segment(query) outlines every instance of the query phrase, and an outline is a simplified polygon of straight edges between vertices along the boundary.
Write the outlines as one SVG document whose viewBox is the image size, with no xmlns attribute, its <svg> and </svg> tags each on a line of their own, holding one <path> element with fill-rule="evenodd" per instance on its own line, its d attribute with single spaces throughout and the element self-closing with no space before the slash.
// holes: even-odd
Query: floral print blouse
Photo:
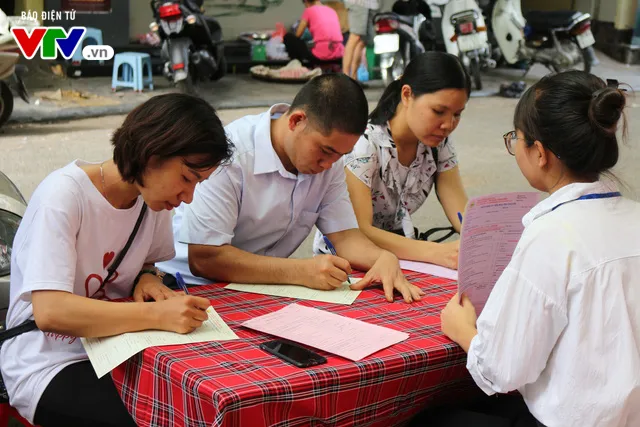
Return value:
<svg viewBox="0 0 640 427">
<path fill-rule="evenodd" d="M 402 230 L 406 237 L 416 238 L 411 215 L 422 206 L 434 185 L 436 172 L 445 172 L 455 167 L 458 162 L 451 138 L 445 139 L 438 147 L 438 164 L 436 165 L 431 148 L 421 143 L 417 144 L 417 156 L 408 168 L 402 165 L 398 159 L 398 153 L 388 123 L 384 125 L 375 125 L 370 123 L 351 153 L 344 156 L 344 166 L 370 188 L 373 206 L 373 226 L 387 231 Z M 329 253 L 322 238 L 322 234 L 318 230 L 314 240 L 314 253 Z"/>
</svg>

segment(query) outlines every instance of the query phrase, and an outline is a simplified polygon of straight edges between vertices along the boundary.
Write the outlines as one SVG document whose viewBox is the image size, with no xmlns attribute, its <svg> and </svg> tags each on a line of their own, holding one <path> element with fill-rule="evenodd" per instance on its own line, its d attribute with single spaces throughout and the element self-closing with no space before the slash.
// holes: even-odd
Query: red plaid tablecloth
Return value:
<svg viewBox="0 0 640 427">
<path fill-rule="evenodd" d="M 419 303 L 406 304 L 399 297 L 393 304 L 385 301 L 381 287 L 365 289 L 351 306 L 305 301 L 299 303 L 410 333 L 409 339 L 379 352 L 357 363 L 320 351 L 329 360 L 326 364 L 304 369 L 297 368 L 261 350 L 258 345 L 275 337 L 240 327 L 241 323 L 251 318 L 272 312 L 298 300 L 226 290 L 223 283 L 191 288 L 191 294 L 209 298 L 213 307 L 238 336 L 239 340 L 149 348 L 115 369 L 112 376 L 125 404 L 140 426 L 214 426 L 218 427 L 303 426 L 390 426 L 402 424 L 429 405 L 469 392 L 475 388 L 465 368 L 466 358 L 463 350 L 440 333 L 440 311 L 456 291 L 455 281 L 405 271 L 409 280 L 428 293 Z"/>
</svg>

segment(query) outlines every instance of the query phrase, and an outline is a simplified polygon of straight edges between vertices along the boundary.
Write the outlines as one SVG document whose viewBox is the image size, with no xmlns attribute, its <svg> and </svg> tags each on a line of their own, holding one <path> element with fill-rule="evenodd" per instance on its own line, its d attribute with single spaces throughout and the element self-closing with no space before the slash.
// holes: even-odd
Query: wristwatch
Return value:
<svg viewBox="0 0 640 427">
<path fill-rule="evenodd" d="M 162 280 L 165 274 L 165 273 L 161 271 L 154 267 L 153 269 L 143 269 L 139 272 L 134 281 L 134 287 L 136 286 L 139 281 L 141 276 L 145 274 L 151 274 L 161 279 L 162 282 Z"/>
</svg>

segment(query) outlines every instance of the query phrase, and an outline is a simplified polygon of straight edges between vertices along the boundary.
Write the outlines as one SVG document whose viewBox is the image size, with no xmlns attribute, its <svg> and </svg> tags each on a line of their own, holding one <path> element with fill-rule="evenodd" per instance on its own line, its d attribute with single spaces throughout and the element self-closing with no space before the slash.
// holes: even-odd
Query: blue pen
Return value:
<svg viewBox="0 0 640 427">
<path fill-rule="evenodd" d="M 332 244 L 326 236 L 323 236 L 324 241 L 326 245 L 332 254 L 332 255 L 337 256 L 336 250 Z M 352 283 L 350 279 L 350 275 L 348 275 L 347 282 L 351 285 Z"/>
<path fill-rule="evenodd" d="M 189 292 L 187 288 L 186 284 L 183 279 L 180 273 L 178 272 L 176 272 L 175 277 L 176 277 L 176 281 L 179 287 L 183 290 L 186 295 L 189 295 Z"/>
<path fill-rule="evenodd" d="M 459 212 L 457 214 L 460 222 L 462 225 L 463 219 L 462 214 Z"/>
</svg>

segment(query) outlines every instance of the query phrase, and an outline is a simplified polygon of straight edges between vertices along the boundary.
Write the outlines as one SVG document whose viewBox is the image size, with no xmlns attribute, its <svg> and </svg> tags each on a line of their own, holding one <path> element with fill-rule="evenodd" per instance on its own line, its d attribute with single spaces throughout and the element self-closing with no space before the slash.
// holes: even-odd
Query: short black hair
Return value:
<svg viewBox="0 0 640 427">
<path fill-rule="evenodd" d="M 609 86 L 597 76 L 578 70 L 572 70 L 557 74 L 545 76 L 525 92 L 517 105 L 514 116 L 514 126 L 524 134 L 525 142 L 531 146 L 536 140 L 557 156 L 564 165 L 576 175 L 587 180 L 595 181 L 617 163 L 619 155 L 619 148 L 616 135 L 617 127 L 626 103 L 626 97 L 621 89 L 617 89 L 617 84 Z M 626 121 L 623 136 L 626 137 Z"/>
<path fill-rule="evenodd" d="M 362 87 L 353 79 L 344 74 L 327 74 L 312 78 L 302 87 L 293 100 L 289 111 L 292 112 L 297 109 L 304 111 L 313 126 L 324 135 L 329 135 L 334 130 L 354 135 L 361 135 L 367 127 L 368 103 Z"/>
<path fill-rule="evenodd" d="M 433 51 L 428 51 L 413 58 L 406 67 L 401 78 L 390 83 L 383 93 L 376 107 L 370 116 L 371 124 L 383 125 L 393 117 L 401 100 L 401 90 L 405 84 L 411 87 L 412 94 L 416 97 L 446 89 L 464 89 L 468 98 L 471 92 L 471 79 L 464 66 L 458 57 L 445 52 Z"/>
<path fill-rule="evenodd" d="M 196 162 L 185 162 L 187 166 L 195 170 L 205 170 L 227 162 L 233 153 L 233 145 L 227 137 L 222 124 L 213 107 L 204 100 L 198 97 L 179 93 L 171 93 L 152 97 L 129 113 L 122 124 L 114 133 L 111 140 L 114 148 L 113 159 L 123 179 L 128 182 L 143 185 L 143 176 L 152 156 L 157 156 L 160 161 L 175 157 L 195 156 Z"/>
</svg>

